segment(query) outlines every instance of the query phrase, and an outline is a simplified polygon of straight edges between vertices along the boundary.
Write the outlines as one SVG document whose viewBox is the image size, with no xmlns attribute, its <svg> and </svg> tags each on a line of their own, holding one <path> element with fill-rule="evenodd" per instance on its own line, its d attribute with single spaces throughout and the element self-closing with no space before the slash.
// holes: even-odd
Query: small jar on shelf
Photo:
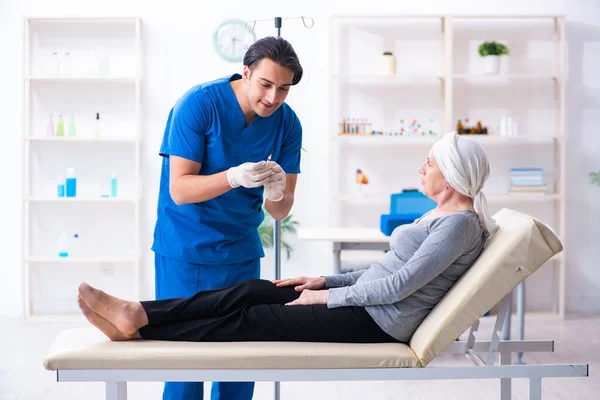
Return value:
<svg viewBox="0 0 600 400">
<path fill-rule="evenodd" d="M 384 75 L 391 76 L 396 75 L 396 59 L 392 52 L 385 51 L 380 57 L 379 62 L 379 74 Z"/>
</svg>

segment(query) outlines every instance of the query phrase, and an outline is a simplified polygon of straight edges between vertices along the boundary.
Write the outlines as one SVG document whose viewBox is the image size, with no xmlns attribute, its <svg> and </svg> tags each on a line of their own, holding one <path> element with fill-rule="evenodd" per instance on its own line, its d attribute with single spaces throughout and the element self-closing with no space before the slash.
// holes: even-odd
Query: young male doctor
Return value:
<svg viewBox="0 0 600 400">
<path fill-rule="evenodd" d="M 244 56 L 242 75 L 235 74 L 193 87 L 178 100 L 169 115 L 160 151 L 162 162 L 157 218 L 154 235 L 156 299 L 187 297 L 201 291 L 226 287 L 260 276 L 260 259 L 264 254 L 257 229 L 264 217 L 263 206 L 277 221 L 286 218 L 293 204 L 297 176 L 299 172 L 302 132 L 301 124 L 294 111 L 284 102 L 292 86 L 300 81 L 303 71 L 298 58 L 290 43 L 279 37 L 266 37 L 253 43 Z M 211 391 L 213 400 L 251 400 L 254 388 L 254 382 L 215 382 Z M 203 399 L 203 383 L 170 383 L 165 384 L 163 400 Z"/>
</svg>

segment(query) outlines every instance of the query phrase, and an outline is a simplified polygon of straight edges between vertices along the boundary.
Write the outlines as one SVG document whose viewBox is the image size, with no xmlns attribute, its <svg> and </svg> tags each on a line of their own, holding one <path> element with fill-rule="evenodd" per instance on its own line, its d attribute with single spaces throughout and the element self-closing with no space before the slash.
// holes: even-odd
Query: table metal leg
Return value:
<svg viewBox="0 0 600 400">
<path fill-rule="evenodd" d="M 333 274 L 340 274 L 341 272 L 341 244 L 334 241 L 333 246 L 333 265 L 334 267 Z"/>
<path fill-rule="evenodd" d="M 504 321 L 503 332 L 503 340 L 510 340 L 511 330 L 511 325 L 512 303 L 512 298 L 513 294 L 512 292 L 507 296 L 509 296 L 508 303 L 508 313 Z"/>
<path fill-rule="evenodd" d="M 525 280 L 517 286 L 517 340 L 524 340 L 524 325 L 525 303 Z M 517 358 L 514 364 L 525 364 L 522 360 L 523 353 L 518 351 Z"/>
<path fill-rule="evenodd" d="M 127 400 L 127 382 L 105 382 L 105 396 L 106 400 Z"/>
<path fill-rule="evenodd" d="M 499 381 L 501 381 L 500 390 L 501 395 L 500 398 L 502 400 L 510 400 L 512 396 L 512 378 L 503 378 Z M 507 351 L 501 351 L 500 354 L 500 365 L 511 365 L 511 352 Z M 509 315 L 510 317 L 510 312 Z"/>
</svg>

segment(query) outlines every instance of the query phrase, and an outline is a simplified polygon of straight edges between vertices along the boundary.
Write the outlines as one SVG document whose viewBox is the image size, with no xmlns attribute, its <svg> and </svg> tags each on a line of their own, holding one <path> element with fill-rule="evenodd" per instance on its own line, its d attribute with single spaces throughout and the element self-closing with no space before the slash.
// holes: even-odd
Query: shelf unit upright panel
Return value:
<svg viewBox="0 0 600 400">
<path fill-rule="evenodd" d="M 340 123 L 343 118 L 368 117 L 371 129 L 381 131 L 400 132 L 401 120 L 418 119 L 420 123 L 432 124 L 428 128 L 440 133 L 446 129 L 445 99 L 446 95 L 445 30 L 448 29 L 442 16 L 332 16 L 330 20 L 330 56 L 330 98 L 331 110 L 329 126 L 330 148 L 330 159 L 332 163 L 330 210 L 332 226 L 360 226 L 362 222 L 343 218 L 344 208 L 352 207 L 352 198 L 369 198 L 373 193 L 362 196 L 352 192 L 352 173 L 347 166 L 351 164 L 358 165 L 361 160 L 351 160 L 345 152 L 345 147 L 372 140 L 372 144 L 395 143 L 386 151 L 398 151 L 405 139 L 423 139 L 427 141 L 431 138 L 388 136 L 371 137 L 360 135 L 340 135 Z M 384 51 L 392 51 L 397 60 L 397 70 L 395 75 L 381 74 L 378 70 L 379 58 Z M 373 160 L 369 152 L 386 152 L 385 146 L 378 147 L 364 146 L 359 157 L 363 160 Z M 416 171 L 411 176 L 398 178 L 397 185 L 415 186 L 419 181 Z M 382 184 L 383 180 L 375 176 L 371 182 Z M 377 212 L 386 210 L 385 204 Z M 419 53 L 423 46 L 427 51 Z"/>
<path fill-rule="evenodd" d="M 478 138 L 490 156 L 493 171 L 486 187 L 492 210 L 506 206 L 535 215 L 550 224 L 560 237 L 565 247 L 565 194 L 563 189 L 566 154 L 566 132 L 563 126 L 565 101 L 565 91 L 564 50 L 561 46 L 561 36 L 564 40 L 564 17 L 551 15 L 537 16 L 456 16 L 452 17 L 453 23 L 452 79 L 448 81 L 453 95 L 451 101 L 454 128 L 458 120 L 471 115 L 461 115 L 459 111 L 473 107 L 478 114 L 475 119 L 499 120 L 502 114 L 496 109 L 502 109 L 519 124 L 518 137 L 484 137 Z M 507 183 L 509 167 L 543 167 L 548 194 L 541 199 L 537 194 L 513 196 L 498 195 L 498 178 Z M 565 270 L 566 254 L 564 250 L 561 256 L 552 259 L 550 296 L 552 311 L 562 317 L 565 311 Z M 495 40 L 507 44 L 511 55 L 501 57 L 500 73 L 496 75 L 485 75 L 477 51 L 478 44 L 485 40 Z M 519 165 L 505 165 L 502 175 L 498 175 L 498 166 L 503 164 L 505 154 L 507 160 L 519 158 Z M 462 91 L 468 98 L 462 108 L 457 99 Z M 512 145 L 508 149 L 499 146 L 498 139 L 507 141 Z M 498 131 L 499 126 L 492 125 L 493 130 Z M 469 126 L 476 122 L 472 117 Z"/>
<path fill-rule="evenodd" d="M 129 281 L 116 283 L 115 290 L 125 296 L 140 298 L 141 224 L 140 202 L 142 195 L 141 170 L 142 112 L 141 92 L 142 54 L 141 19 L 137 17 L 25 17 L 24 34 L 23 186 L 23 277 L 24 315 L 29 318 L 62 319 L 76 313 L 73 295 L 52 297 L 52 287 L 62 281 L 100 280 L 105 287 L 123 278 Z M 47 116 L 54 114 L 54 124 L 59 113 L 64 115 L 65 133 L 69 117 L 74 119 L 76 128 L 75 136 L 46 136 Z M 65 165 L 76 166 L 77 197 L 57 197 L 57 184 L 65 178 Z M 80 233 L 70 250 L 76 250 L 66 258 L 58 257 L 58 232 L 67 231 L 65 227 L 73 228 L 67 234 Z M 118 173 L 117 197 L 104 198 L 110 191 L 111 173 Z M 101 136 L 95 133 L 95 113 L 100 111 L 102 124 Z M 54 51 L 61 57 L 69 51 L 69 63 L 63 57 L 58 66 Z M 53 310 L 52 304 L 58 305 L 59 310 Z"/>
<path fill-rule="evenodd" d="M 509 207 L 526 211 L 552 206 L 552 216 L 545 220 L 556 230 L 565 248 L 560 256 L 552 258 L 552 311 L 562 317 L 565 311 L 566 222 L 565 218 L 566 146 L 565 112 L 566 104 L 566 25 L 564 16 L 546 15 L 462 16 L 458 15 L 430 16 L 333 16 L 330 21 L 330 138 L 330 227 L 348 226 L 347 212 L 343 209 L 345 204 L 351 203 L 367 211 L 374 208 L 378 211 L 367 215 L 372 224 L 363 227 L 371 227 L 383 208 L 388 212 L 389 196 L 406 186 L 394 186 L 383 192 L 369 193 L 358 196 L 343 191 L 353 183 L 340 170 L 349 150 L 362 155 L 375 157 L 394 150 L 400 158 L 411 153 L 426 152 L 439 137 L 424 137 L 338 136 L 338 124 L 344 115 L 343 104 L 345 100 L 340 88 L 351 85 L 361 88 L 378 87 L 380 91 L 429 84 L 432 77 L 418 74 L 385 78 L 363 73 L 353 76 L 343 69 L 349 65 L 346 53 L 351 50 L 344 46 L 344 34 L 339 25 L 360 27 L 380 24 L 384 21 L 436 18 L 441 22 L 441 72 L 435 76 L 441 81 L 442 115 L 441 133 L 456 130 L 457 114 L 460 108 L 456 100 L 457 92 L 467 86 L 486 88 L 492 93 L 494 89 L 516 88 L 514 96 L 521 96 L 531 86 L 545 89 L 543 100 L 553 101 L 543 120 L 545 125 L 537 124 L 534 115 L 527 126 L 519 126 L 519 136 L 472 136 L 491 154 L 523 149 L 543 155 L 553 171 L 546 181 L 550 191 L 546 194 L 512 195 L 508 193 L 508 171 L 503 171 L 504 176 L 491 177 L 485 191 L 491 208 Z M 522 35 L 512 37 L 515 52 L 534 51 L 533 59 L 524 59 L 510 72 L 503 63 L 500 75 L 485 75 L 475 59 L 469 64 L 460 59 L 461 43 L 456 43 L 463 20 L 472 23 L 500 22 L 491 30 L 477 38 L 481 40 L 500 40 L 507 26 L 520 26 Z M 523 32 L 531 21 L 550 24 L 551 34 L 542 38 L 530 38 Z M 544 70 L 535 70 L 536 58 L 551 51 L 553 57 L 544 61 Z M 473 51 L 477 55 L 477 43 L 470 43 L 469 56 Z M 493 180 L 502 178 L 503 185 L 494 187 Z M 526 49 L 528 39 L 535 41 Z M 398 64 L 402 62 L 402 55 L 398 55 Z M 498 35 L 490 38 L 487 34 Z"/>
</svg>

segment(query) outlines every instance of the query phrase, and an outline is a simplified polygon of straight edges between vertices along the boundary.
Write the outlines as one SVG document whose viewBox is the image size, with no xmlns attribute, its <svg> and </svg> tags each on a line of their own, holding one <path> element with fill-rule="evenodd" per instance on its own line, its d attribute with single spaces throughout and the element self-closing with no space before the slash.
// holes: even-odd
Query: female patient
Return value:
<svg viewBox="0 0 600 400">
<path fill-rule="evenodd" d="M 476 260 L 496 226 L 494 220 L 488 216 L 486 200 L 481 190 L 489 174 L 489 165 L 485 153 L 475 141 L 450 133 L 435 143 L 426 160 L 419 169 L 422 179 L 423 193 L 438 203 L 437 207 L 413 223 L 396 228 L 390 238 L 390 251 L 366 270 L 345 274 L 314 278 L 297 278 L 274 281 L 250 280 L 229 288 L 200 292 L 189 298 L 134 302 L 118 299 L 84 283 L 79 288 L 78 304 L 86 318 L 113 341 L 142 339 L 185 341 L 290 341 L 367 343 L 390 342 L 408 342 L 419 324 L 459 278 Z"/>
</svg>

